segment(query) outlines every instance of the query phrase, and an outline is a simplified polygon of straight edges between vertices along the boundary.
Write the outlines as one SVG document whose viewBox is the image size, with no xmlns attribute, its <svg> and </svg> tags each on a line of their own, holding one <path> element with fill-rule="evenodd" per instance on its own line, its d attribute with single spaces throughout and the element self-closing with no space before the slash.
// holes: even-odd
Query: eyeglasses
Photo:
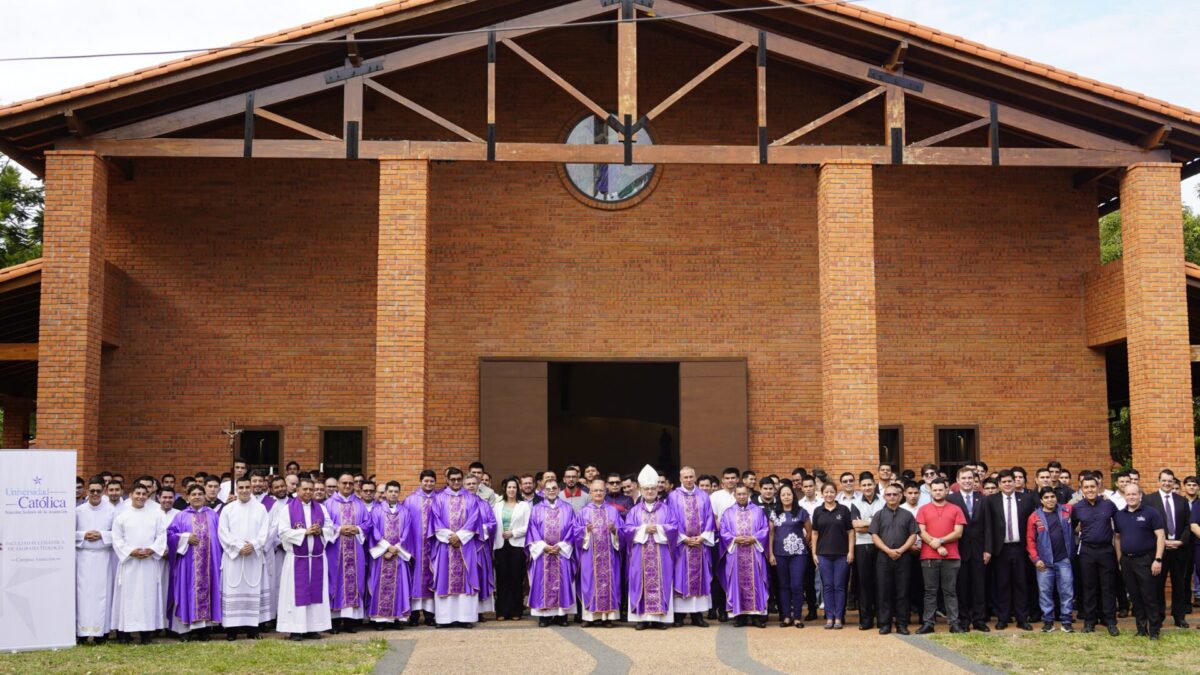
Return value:
<svg viewBox="0 0 1200 675">
<path fill-rule="evenodd" d="M 620 485 L 620 482 L 618 481 L 609 481 L 608 480 L 607 485 Z"/>
<path fill-rule="evenodd" d="M 101 494 L 103 493 L 103 489 L 89 489 L 88 492 L 90 494 Z"/>
<path fill-rule="evenodd" d="M 935 471 L 927 471 L 922 475 L 929 476 L 937 475 Z"/>
<path fill-rule="evenodd" d="M 843 484 L 851 484 L 853 483 L 853 479 L 844 479 L 840 481 Z"/>
</svg>

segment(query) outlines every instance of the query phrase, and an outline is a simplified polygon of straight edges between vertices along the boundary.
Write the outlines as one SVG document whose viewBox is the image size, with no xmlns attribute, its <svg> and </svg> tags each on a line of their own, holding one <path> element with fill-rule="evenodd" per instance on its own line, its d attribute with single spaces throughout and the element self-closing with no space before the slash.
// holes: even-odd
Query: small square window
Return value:
<svg viewBox="0 0 1200 675">
<path fill-rule="evenodd" d="M 954 427 L 937 427 L 936 432 L 938 465 L 940 470 L 953 479 L 962 466 L 977 462 L 979 457 L 978 444 L 978 426 L 956 426 Z"/>
<path fill-rule="evenodd" d="M 889 463 L 897 476 L 903 470 L 902 461 L 902 427 L 896 426 L 883 426 L 879 428 L 879 463 Z"/>
</svg>

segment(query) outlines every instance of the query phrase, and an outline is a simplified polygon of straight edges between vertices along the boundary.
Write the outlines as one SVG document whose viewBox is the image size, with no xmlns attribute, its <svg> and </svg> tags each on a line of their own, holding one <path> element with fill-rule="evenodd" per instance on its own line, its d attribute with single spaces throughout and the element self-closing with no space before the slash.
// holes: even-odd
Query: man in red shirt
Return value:
<svg viewBox="0 0 1200 675">
<path fill-rule="evenodd" d="M 924 585 L 924 601 L 923 622 L 917 634 L 933 633 L 938 592 L 942 591 L 948 622 L 952 633 L 962 632 L 959 622 L 957 595 L 957 576 L 960 565 L 958 542 L 967 523 L 965 516 L 959 507 L 946 501 L 949 486 L 944 478 L 935 478 L 929 485 L 932 501 L 919 508 L 916 518 L 921 538 L 925 545 L 921 549 L 920 563 Z"/>
</svg>

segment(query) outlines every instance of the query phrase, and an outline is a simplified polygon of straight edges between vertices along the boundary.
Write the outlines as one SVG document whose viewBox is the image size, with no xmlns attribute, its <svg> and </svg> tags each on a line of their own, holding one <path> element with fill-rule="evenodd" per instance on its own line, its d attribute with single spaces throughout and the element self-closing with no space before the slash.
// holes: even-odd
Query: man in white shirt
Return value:
<svg viewBox="0 0 1200 675">
<path fill-rule="evenodd" d="M 727 467 L 722 472 L 720 489 L 716 490 L 709 496 L 714 524 L 719 522 L 722 514 L 736 503 L 735 489 L 739 482 L 741 473 L 736 467 Z M 716 611 L 716 618 L 725 623 L 728 619 L 726 596 L 721 575 L 712 575 L 711 593 L 712 597 L 712 604 Z M 710 549 L 713 557 L 712 569 L 718 569 L 720 564 L 719 547 L 714 546 Z"/>
<path fill-rule="evenodd" d="M 102 644 L 106 641 L 109 630 L 115 565 L 113 561 L 112 528 L 115 512 L 111 503 L 104 498 L 104 486 L 101 478 L 97 477 L 90 481 L 87 487 L 87 499 L 76 507 L 76 628 L 77 642 L 84 644 L 90 636 L 95 644 Z"/>
<path fill-rule="evenodd" d="M 871 521 L 877 513 L 885 507 L 885 501 L 877 492 L 873 474 L 864 471 L 860 475 L 859 482 L 860 492 L 849 504 L 852 514 L 852 525 L 855 531 L 855 559 L 854 568 L 857 574 L 858 582 L 857 586 L 860 630 L 867 630 L 874 627 L 877 607 L 876 578 L 876 559 L 878 551 L 874 544 L 869 530 Z"/>
<path fill-rule="evenodd" d="M 222 503 L 227 503 L 233 499 L 233 491 L 230 481 L 226 480 L 220 483 L 217 499 Z M 234 464 L 234 474 L 233 479 L 236 480 L 246 475 L 247 471 L 247 462 L 240 460 L 236 460 Z"/>
</svg>

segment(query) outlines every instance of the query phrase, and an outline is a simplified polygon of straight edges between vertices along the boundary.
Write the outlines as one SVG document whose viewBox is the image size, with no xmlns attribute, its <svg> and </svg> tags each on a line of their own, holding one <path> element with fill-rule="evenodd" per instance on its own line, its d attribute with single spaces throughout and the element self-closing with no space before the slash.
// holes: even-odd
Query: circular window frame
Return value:
<svg viewBox="0 0 1200 675">
<path fill-rule="evenodd" d="M 664 166 L 660 164 L 651 164 L 651 176 L 642 189 L 635 194 L 623 200 L 610 202 L 598 200 L 584 192 L 576 186 L 566 168 L 568 163 L 556 163 L 555 168 L 562 183 L 568 193 L 575 199 L 586 206 L 600 210 L 613 211 L 628 209 L 641 204 L 656 190 L 664 172 Z M 580 123 L 596 116 L 590 112 L 585 112 L 573 118 L 564 126 L 559 135 L 559 143 L 566 144 L 571 133 Z M 646 126 L 642 129 L 650 136 L 653 146 L 654 136 Z M 571 164 L 590 164 L 585 162 L 571 162 Z"/>
</svg>

